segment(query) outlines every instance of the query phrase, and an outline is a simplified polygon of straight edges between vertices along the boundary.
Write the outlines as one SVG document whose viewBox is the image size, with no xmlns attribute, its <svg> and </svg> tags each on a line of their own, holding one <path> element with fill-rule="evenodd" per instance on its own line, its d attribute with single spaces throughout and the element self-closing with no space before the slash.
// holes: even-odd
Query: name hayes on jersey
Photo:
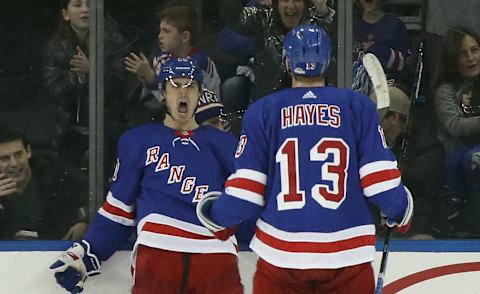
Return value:
<svg viewBox="0 0 480 294">
<path fill-rule="evenodd" d="M 283 129 L 291 127 L 313 125 L 317 125 L 337 128 L 341 126 L 340 111 L 340 107 L 336 105 L 322 104 L 298 104 L 281 108 L 281 128 Z"/>
</svg>

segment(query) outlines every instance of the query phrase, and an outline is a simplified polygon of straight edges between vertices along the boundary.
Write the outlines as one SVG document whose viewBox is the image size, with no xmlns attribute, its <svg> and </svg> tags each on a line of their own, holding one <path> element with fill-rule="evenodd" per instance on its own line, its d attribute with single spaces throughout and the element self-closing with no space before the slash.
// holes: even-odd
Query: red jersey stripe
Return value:
<svg viewBox="0 0 480 294">
<path fill-rule="evenodd" d="M 256 237 L 265 244 L 276 249 L 288 252 L 309 253 L 334 253 L 366 246 L 375 246 L 375 235 L 368 235 L 355 237 L 339 241 L 327 242 L 304 242 L 286 241 L 278 239 L 257 228 L 256 233 Z"/>
<path fill-rule="evenodd" d="M 135 219 L 135 213 L 133 212 L 128 212 L 121 209 L 115 206 L 114 206 L 107 201 L 105 201 L 102 207 L 105 211 L 111 214 L 133 220 Z"/>
<path fill-rule="evenodd" d="M 146 222 L 142 228 L 142 231 L 146 231 L 156 233 L 175 236 L 180 237 L 192 239 L 202 240 L 215 239 L 215 237 L 202 235 L 191 232 L 178 228 L 163 224 L 154 223 L 150 222 Z"/>
<path fill-rule="evenodd" d="M 225 187 L 233 187 L 242 189 L 250 191 L 259 194 L 263 196 L 265 191 L 265 185 L 256 181 L 248 179 L 242 178 L 236 178 L 228 180 L 227 180 L 225 184 Z"/>
<path fill-rule="evenodd" d="M 361 188 L 365 188 L 378 183 L 390 180 L 397 178 L 399 178 L 401 175 L 399 170 L 395 168 L 396 169 L 392 169 L 375 172 L 367 175 L 361 179 Z"/>
</svg>

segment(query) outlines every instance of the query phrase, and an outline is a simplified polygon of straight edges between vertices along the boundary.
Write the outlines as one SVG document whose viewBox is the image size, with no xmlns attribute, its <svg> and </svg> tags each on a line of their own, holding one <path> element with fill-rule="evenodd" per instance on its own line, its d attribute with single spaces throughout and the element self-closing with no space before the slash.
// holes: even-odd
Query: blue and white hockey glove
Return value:
<svg viewBox="0 0 480 294">
<path fill-rule="evenodd" d="M 216 238 L 223 241 L 227 240 L 230 236 L 234 234 L 237 228 L 226 228 L 216 223 L 211 219 L 210 214 L 211 208 L 214 202 L 220 197 L 221 193 L 216 191 L 214 191 L 205 194 L 197 205 L 196 210 L 197 216 L 199 220 L 202 224 L 204 226 L 215 235 Z"/>
<path fill-rule="evenodd" d="M 50 270 L 54 271 L 57 283 L 67 290 L 74 294 L 82 292 L 84 283 L 87 277 L 100 274 L 100 263 L 96 255 L 90 252 L 90 244 L 86 241 L 82 239 L 81 243 L 75 243 L 59 257 L 57 261 L 50 266 Z"/>
</svg>

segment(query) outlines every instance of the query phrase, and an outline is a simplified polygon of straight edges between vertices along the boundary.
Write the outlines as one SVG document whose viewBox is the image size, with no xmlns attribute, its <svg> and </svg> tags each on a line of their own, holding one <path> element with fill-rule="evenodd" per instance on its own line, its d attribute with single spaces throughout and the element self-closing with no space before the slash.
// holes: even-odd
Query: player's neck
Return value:
<svg viewBox="0 0 480 294">
<path fill-rule="evenodd" d="M 199 127 L 199 126 L 193 118 L 187 122 L 181 122 L 174 119 L 171 115 L 167 114 L 163 122 L 164 126 L 168 127 L 175 130 L 184 131 L 188 131 L 193 130 Z"/>
<path fill-rule="evenodd" d="M 295 77 L 293 77 L 292 80 L 292 88 L 301 87 L 325 87 L 325 79 L 323 78 L 315 78 L 317 79 L 311 78 L 305 78 L 299 79 Z"/>
</svg>

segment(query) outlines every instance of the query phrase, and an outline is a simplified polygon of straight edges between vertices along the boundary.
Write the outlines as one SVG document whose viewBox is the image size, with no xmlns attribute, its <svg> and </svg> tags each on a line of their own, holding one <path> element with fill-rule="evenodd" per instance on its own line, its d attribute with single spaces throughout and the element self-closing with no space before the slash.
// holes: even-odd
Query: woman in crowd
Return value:
<svg viewBox="0 0 480 294">
<path fill-rule="evenodd" d="M 89 0 L 60 0 L 60 17 L 58 26 L 48 42 L 47 49 L 45 53 L 43 73 L 43 86 L 50 101 L 61 108 L 69 117 L 72 124 L 81 135 L 85 135 L 84 129 L 88 128 L 88 83 L 90 70 L 89 61 L 89 32 L 90 28 L 89 9 Z M 105 82 L 105 116 L 109 123 L 106 130 L 106 134 L 114 137 L 122 131 L 124 108 L 128 84 L 126 72 L 123 67 L 123 57 L 128 52 L 129 46 L 127 39 L 113 19 L 107 16 L 105 20 L 104 60 Z M 77 143 L 72 143 L 73 149 L 81 155 L 73 157 L 79 158 L 88 146 L 81 147 Z"/>
<path fill-rule="evenodd" d="M 443 144 L 446 155 L 446 182 L 448 190 L 451 194 L 449 220 L 459 216 L 466 199 L 466 195 L 473 195 L 475 191 L 472 178 L 480 169 L 478 157 L 480 150 L 480 112 L 476 111 L 479 107 L 480 94 L 475 91 L 479 82 L 480 72 L 480 38 L 473 30 L 465 27 L 456 27 L 449 30 L 446 34 L 440 52 L 435 80 L 435 109 L 438 120 L 438 138 Z M 468 208 L 475 208 L 475 197 L 470 197 Z"/>
</svg>

